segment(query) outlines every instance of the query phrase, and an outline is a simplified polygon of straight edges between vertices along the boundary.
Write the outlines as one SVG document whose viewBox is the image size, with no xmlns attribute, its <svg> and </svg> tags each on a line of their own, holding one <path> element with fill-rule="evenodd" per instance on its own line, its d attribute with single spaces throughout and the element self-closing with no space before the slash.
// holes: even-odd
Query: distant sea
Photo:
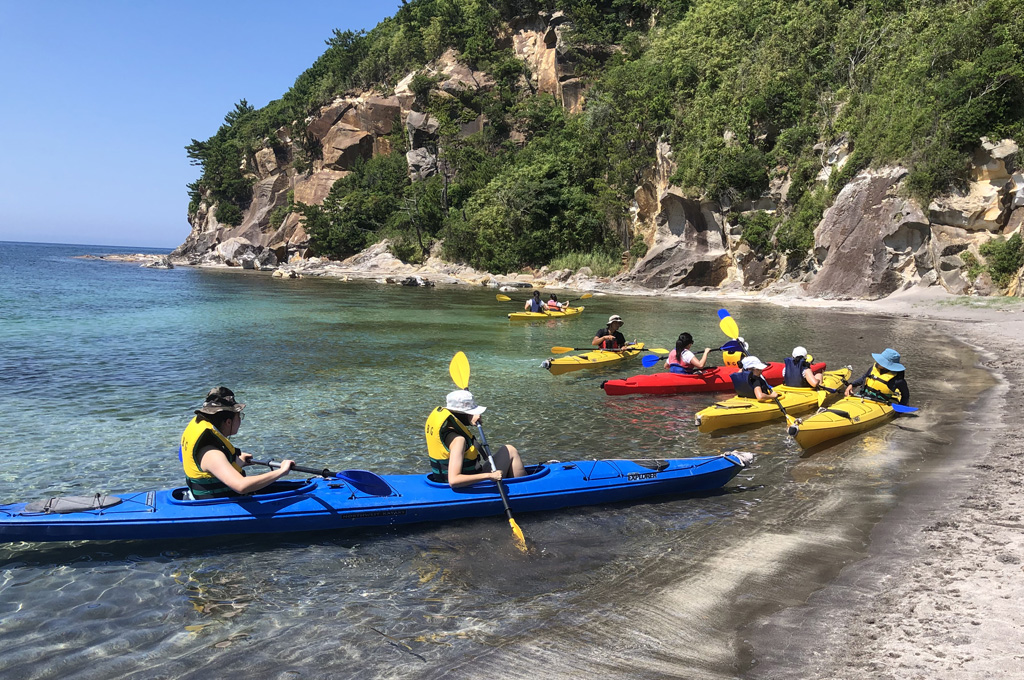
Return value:
<svg viewBox="0 0 1024 680">
<path fill-rule="evenodd" d="M 490 677 L 505 668 L 536 677 L 732 677 L 740 628 L 756 613 L 797 602 L 843 565 L 862 556 L 869 527 L 893 504 L 907 475 L 930 464 L 937 445 L 902 427 L 888 426 L 807 457 L 792 445 L 781 422 L 719 437 L 697 434 L 692 416 L 718 396 L 612 398 L 599 389 L 602 380 L 645 372 L 639 361 L 607 370 L 552 376 L 539 366 L 554 345 L 586 346 L 611 313 L 623 315 L 625 335 L 667 348 L 684 329 L 694 335 L 697 348 L 722 344 L 715 301 L 594 296 L 582 317 L 534 324 L 509 322 L 505 315 L 519 305 L 497 302 L 493 289 L 464 287 L 413 288 L 326 279 L 276 280 L 266 273 L 189 268 L 161 270 L 79 256 L 163 250 L 0 242 L 0 503 L 74 494 L 167 488 L 182 483 L 177 437 L 210 386 L 229 385 L 248 408 L 236 444 L 262 457 L 292 457 L 306 465 L 411 473 L 428 471 L 422 429 L 427 415 L 453 387 L 446 368 L 453 353 L 463 349 L 471 360 L 471 389 L 485 406 L 489 440 L 516 442 L 528 462 L 608 457 L 685 457 L 740 449 L 758 452 L 759 459 L 722 493 L 625 506 L 587 508 L 516 518 L 538 553 L 524 559 L 511 546 L 507 522 L 499 518 L 346 534 L 236 537 L 202 541 L 0 545 L 0 659 L 5 680 L 31 678 L 366 677 Z M 901 347 L 913 388 L 934 414 L 958 418 L 967 394 L 950 404 L 926 402 L 951 358 L 970 367 L 969 351 L 910 322 L 737 302 L 730 311 L 759 358 L 778 361 L 799 343 L 832 365 L 866 369 L 870 351 Z"/>
</svg>

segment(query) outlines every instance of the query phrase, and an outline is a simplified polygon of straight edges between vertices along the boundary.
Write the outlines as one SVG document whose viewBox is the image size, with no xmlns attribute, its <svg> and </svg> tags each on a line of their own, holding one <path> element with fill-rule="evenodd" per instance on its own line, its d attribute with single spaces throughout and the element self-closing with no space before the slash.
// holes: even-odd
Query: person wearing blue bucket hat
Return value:
<svg viewBox="0 0 1024 680">
<path fill-rule="evenodd" d="M 904 406 L 909 403 L 910 391 L 905 378 L 905 367 L 901 362 L 901 354 L 893 348 L 886 348 L 882 353 L 872 353 L 874 364 L 862 377 L 848 384 L 844 394 L 849 397 L 855 387 L 860 387 L 860 396 L 873 400 L 888 403 L 896 402 Z"/>
</svg>

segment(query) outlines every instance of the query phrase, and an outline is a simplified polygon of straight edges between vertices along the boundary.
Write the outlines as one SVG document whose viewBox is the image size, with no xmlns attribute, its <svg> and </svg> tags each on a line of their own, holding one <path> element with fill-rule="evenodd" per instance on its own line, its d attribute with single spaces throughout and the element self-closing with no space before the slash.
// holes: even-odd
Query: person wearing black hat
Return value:
<svg viewBox="0 0 1024 680">
<path fill-rule="evenodd" d="M 182 434 L 179 452 L 186 476 L 186 481 L 195 499 L 239 496 L 254 493 L 287 474 L 295 463 L 291 460 L 284 460 L 278 469 L 259 475 L 247 476 L 243 468 L 252 460 L 251 454 L 245 453 L 233 445 L 228 438 L 238 432 L 243 416 L 244 404 L 236 402 L 233 391 L 222 386 L 209 390 L 202 406 L 194 411 L 195 415 Z"/>
<path fill-rule="evenodd" d="M 905 379 L 905 367 L 901 362 L 901 354 L 893 348 L 887 348 L 881 353 L 872 353 L 874 363 L 862 377 L 848 384 L 845 393 L 846 397 L 851 395 L 855 387 L 860 387 L 860 396 L 869 399 L 886 403 L 890 403 L 894 401 L 902 405 L 908 405 L 910 392 L 909 387 Z M 898 401 L 894 398 L 898 395 Z"/>
</svg>

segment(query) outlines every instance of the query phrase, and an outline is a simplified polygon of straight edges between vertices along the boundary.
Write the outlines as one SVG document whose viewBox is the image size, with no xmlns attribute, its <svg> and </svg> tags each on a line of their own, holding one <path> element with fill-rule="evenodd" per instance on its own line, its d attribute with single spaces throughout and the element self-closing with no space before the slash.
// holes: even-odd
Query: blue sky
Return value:
<svg viewBox="0 0 1024 680">
<path fill-rule="evenodd" d="M 4 140 L 0 170 L 0 240 L 175 248 L 188 236 L 186 185 L 198 177 L 200 169 L 190 164 L 183 148 L 193 139 L 205 140 L 214 134 L 236 102 L 244 98 L 257 108 L 282 95 L 325 49 L 334 29 L 369 29 L 398 10 L 401 0 L 309 0 L 296 4 L 258 0 L 0 0 L 0 127 Z"/>
</svg>

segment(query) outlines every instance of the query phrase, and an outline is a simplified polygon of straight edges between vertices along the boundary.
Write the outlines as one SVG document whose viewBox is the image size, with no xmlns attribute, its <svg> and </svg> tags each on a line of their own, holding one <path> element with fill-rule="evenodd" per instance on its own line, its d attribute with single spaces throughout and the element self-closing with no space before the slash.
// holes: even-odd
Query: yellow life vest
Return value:
<svg viewBox="0 0 1024 680">
<path fill-rule="evenodd" d="M 742 359 L 746 356 L 744 352 L 723 352 L 722 356 L 724 365 L 729 366 L 739 366 Z"/>
<path fill-rule="evenodd" d="M 430 415 L 425 424 L 425 434 L 428 452 L 432 469 L 436 473 L 447 476 L 450 453 L 444 441 L 451 432 L 464 436 L 468 442 L 468 446 L 463 454 L 462 474 L 472 474 L 481 471 L 481 462 L 479 450 L 475 447 L 472 433 L 452 412 L 443 407 L 437 407 Z"/>
<path fill-rule="evenodd" d="M 896 378 L 896 373 L 885 370 L 876 363 L 872 368 L 864 383 L 865 395 L 870 398 L 874 395 L 881 397 L 886 401 L 891 400 L 894 395 L 891 385 L 891 381 Z"/>
<path fill-rule="evenodd" d="M 186 476 L 186 481 L 195 498 L 207 498 L 239 495 L 214 475 L 202 469 L 197 458 L 198 450 L 208 445 L 217 446 L 224 451 L 230 464 L 244 476 L 245 472 L 237 460 L 239 450 L 209 421 L 193 418 L 182 434 L 180 448 L 180 456 Z"/>
</svg>

